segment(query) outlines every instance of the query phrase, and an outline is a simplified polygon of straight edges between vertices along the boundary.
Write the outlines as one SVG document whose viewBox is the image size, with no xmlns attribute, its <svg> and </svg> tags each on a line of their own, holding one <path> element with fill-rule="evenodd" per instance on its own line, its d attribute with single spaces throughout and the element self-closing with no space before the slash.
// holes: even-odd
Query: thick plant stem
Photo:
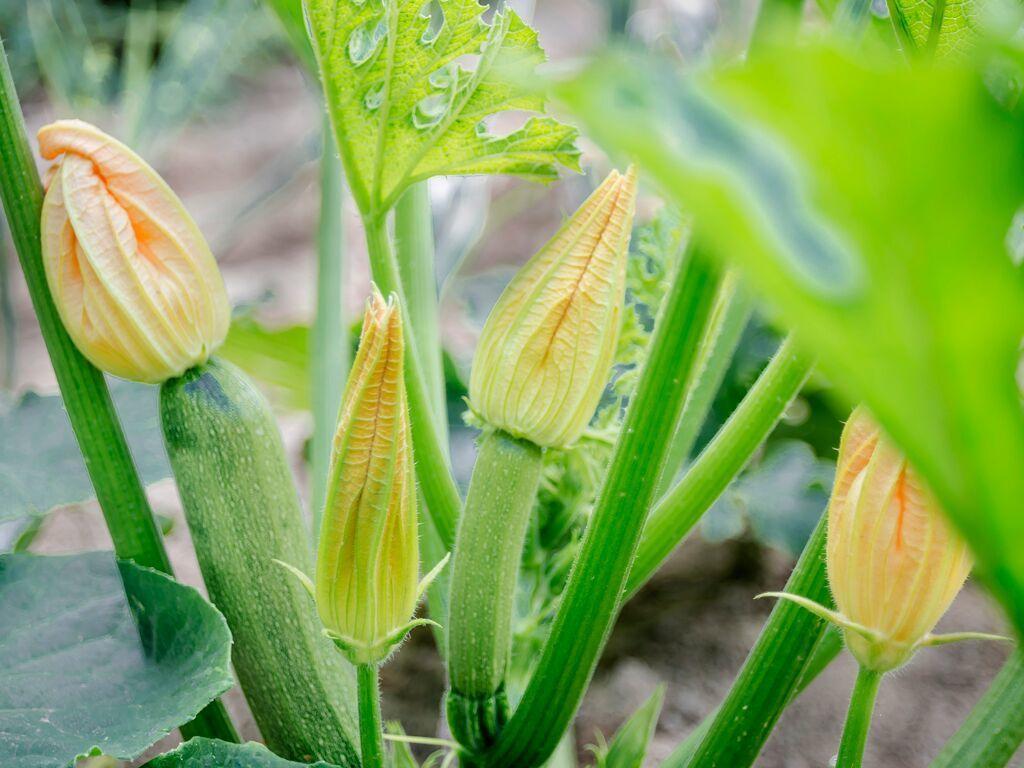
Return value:
<svg viewBox="0 0 1024 768">
<path fill-rule="evenodd" d="M 748 293 L 741 287 L 739 273 L 732 269 L 724 278 L 702 341 L 696 376 L 679 421 L 669 454 L 659 480 L 657 494 L 659 498 L 670 488 L 676 476 L 688 459 L 709 411 L 713 400 L 721 385 L 752 312 L 753 302 Z"/>
<path fill-rule="evenodd" d="M 728 766 L 732 768 L 747 768 L 753 764 L 778 719 L 801 685 L 809 681 L 806 674 L 826 627 L 823 620 L 791 602 L 783 601 L 776 605 L 726 697 L 697 747 L 667 760 L 663 768 L 696 768 L 704 766 Z M 786 592 L 803 596 L 827 606 L 832 606 L 824 562 L 827 516 L 823 514 L 785 586 Z"/>
<path fill-rule="evenodd" d="M 960 768 L 965 765 L 980 768 L 1000 768 L 1008 764 L 1024 740 L 1024 653 L 1015 649 L 986 692 L 972 710 L 968 717 L 931 764 L 930 768 Z"/>
<path fill-rule="evenodd" d="M 339 406 L 350 356 L 348 333 L 345 321 L 343 283 L 344 279 L 343 202 L 343 172 L 329 121 L 325 115 L 322 131 L 322 153 L 320 163 L 320 208 L 317 238 L 317 265 L 316 314 L 312 330 L 311 393 L 313 424 L 310 506 L 313 510 L 313 537 L 318 536 L 326 491 L 326 485 Z"/>
<path fill-rule="evenodd" d="M 788 405 L 801 389 L 813 366 L 813 360 L 801 352 L 792 337 L 788 337 L 736 409 L 679 482 L 657 503 L 647 520 L 626 588 L 627 595 L 632 595 L 650 578 L 663 561 L 682 540 L 748 461 L 758 447 L 772 431 Z"/>
<path fill-rule="evenodd" d="M 875 701 L 883 673 L 860 666 L 852 694 L 839 749 L 836 768 L 861 768 L 863 756 L 874 708 Z"/>
<path fill-rule="evenodd" d="M 438 419 L 431 406 L 431 401 L 415 344 L 408 344 L 406 348 L 405 376 L 418 481 L 436 531 L 446 550 L 451 550 L 454 543 L 456 523 L 461 509 L 461 499 L 451 471 Z M 408 312 L 408 303 L 403 289 L 400 272 L 387 230 L 386 218 L 379 217 L 363 219 L 369 257 L 374 279 L 384 295 L 394 293 L 399 297 L 405 328 L 413 328 L 413 322 Z"/>
<path fill-rule="evenodd" d="M 31 299 L 67 413 L 80 448 L 118 558 L 171 574 L 170 563 L 102 373 L 82 356 L 63 327 L 47 285 L 41 251 L 40 220 L 43 194 L 6 55 L 0 40 L 0 172 L 0 195 Z M 183 731 L 188 735 L 199 735 L 237 742 L 238 737 L 219 699 L 206 707 Z"/>
<path fill-rule="evenodd" d="M 385 760 L 380 702 L 378 669 L 376 664 L 361 664 L 357 666 L 358 705 L 362 768 L 384 768 Z"/>
<path fill-rule="evenodd" d="M 272 750 L 291 760 L 318 759 L 342 767 L 357 766 L 353 671 L 324 633 L 312 599 L 296 578 L 277 563 L 285 563 L 307 574 L 312 573 L 312 555 L 299 498 L 272 410 L 253 383 L 238 368 L 215 358 L 161 385 L 160 409 L 165 441 L 208 595 L 226 618 L 233 637 L 232 662 L 263 739 Z"/>
<path fill-rule="evenodd" d="M 540 659 L 517 710 L 496 743 L 480 760 L 484 765 L 523 768 L 541 765 L 551 754 L 575 714 L 617 614 L 626 578 L 654 492 L 654 482 L 667 454 L 674 426 L 683 406 L 702 331 L 712 306 L 719 276 L 706 254 L 692 248 L 668 292 L 654 331 L 649 354 L 625 418 L 608 471 Z"/>
<path fill-rule="evenodd" d="M 412 324 L 410 328 L 412 339 L 416 345 L 428 394 L 438 423 L 442 446 L 447 448 L 447 416 L 438 313 L 437 280 L 435 270 L 434 245 L 429 190 L 427 181 L 412 185 L 402 196 L 395 207 L 394 220 L 396 258 Z"/>
<path fill-rule="evenodd" d="M 453 558 L 448 638 L 448 668 L 451 687 L 447 700 L 448 722 L 454 736 L 470 751 L 480 752 L 492 745 L 507 717 L 508 705 L 504 685 L 511 647 L 514 600 L 524 540 L 541 475 L 542 449 L 527 440 L 517 439 L 500 430 L 490 430 L 482 436 L 465 506 L 460 522 Z"/>
</svg>

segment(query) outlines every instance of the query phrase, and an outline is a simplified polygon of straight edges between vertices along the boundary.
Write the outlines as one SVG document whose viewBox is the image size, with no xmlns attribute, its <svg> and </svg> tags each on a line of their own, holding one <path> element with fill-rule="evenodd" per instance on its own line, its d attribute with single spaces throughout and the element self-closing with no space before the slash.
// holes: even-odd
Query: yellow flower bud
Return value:
<svg viewBox="0 0 1024 768">
<path fill-rule="evenodd" d="M 226 336 L 231 311 L 219 270 L 204 238 L 174 192 L 150 166 L 128 148 L 91 125 L 77 120 L 62 120 L 43 127 L 38 134 L 41 156 L 51 160 L 60 158 L 50 170 L 41 221 L 43 261 L 50 290 L 63 323 L 79 350 L 97 367 L 121 378 L 157 384 L 205 361 Z"/>
<path fill-rule="evenodd" d="M 854 411 L 844 429 L 839 454 L 836 478 L 828 512 L 827 573 L 837 608 L 844 618 L 868 631 L 846 630 L 847 645 L 862 665 L 882 672 L 902 665 L 924 641 L 956 596 L 971 569 L 971 558 L 964 542 L 952 531 L 934 498 L 914 470 L 861 406 Z"/>
<path fill-rule="evenodd" d="M 359 347 L 344 393 L 334 445 L 326 505 L 323 516 L 316 569 L 315 596 L 320 618 L 329 633 L 355 664 L 381 661 L 408 630 L 418 597 L 417 581 L 419 562 L 413 457 L 403 373 L 404 346 L 401 313 L 393 297 L 387 303 L 375 288 L 366 308 Z"/>
<path fill-rule="evenodd" d="M 636 197 L 636 175 L 632 168 L 623 176 L 614 170 L 558 232 L 515 276 L 499 299 L 483 328 L 472 369 L 469 394 L 472 408 L 486 423 L 544 447 L 564 447 L 576 441 L 591 419 L 607 383 L 613 361 L 624 298 L 625 267 Z"/>
</svg>

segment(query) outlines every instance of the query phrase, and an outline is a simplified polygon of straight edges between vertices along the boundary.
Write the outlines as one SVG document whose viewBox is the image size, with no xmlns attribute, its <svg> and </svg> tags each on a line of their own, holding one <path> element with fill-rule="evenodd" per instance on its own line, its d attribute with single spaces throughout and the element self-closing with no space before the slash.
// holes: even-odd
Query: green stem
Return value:
<svg viewBox="0 0 1024 768">
<path fill-rule="evenodd" d="M 507 716 L 507 701 L 504 684 L 511 649 L 513 612 L 519 568 L 525 536 L 541 475 L 542 449 L 527 440 L 517 439 L 500 430 L 492 430 L 482 436 L 464 511 L 460 520 L 453 558 L 449 622 L 448 666 L 451 689 L 447 700 L 448 722 L 454 736 L 469 750 L 479 752 L 492 745 Z"/>
<path fill-rule="evenodd" d="M 852 694 L 839 749 L 836 768 L 860 768 L 874 708 L 875 701 L 883 673 L 863 667 L 859 669 Z"/>
<path fill-rule="evenodd" d="M 357 668 L 358 705 L 362 768 L 384 768 L 385 760 L 380 702 L 378 669 L 376 664 L 359 664 Z"/>
<path fill-rule="evenodd" d="M 415 343 L 406 346 L 406 383 L 418 481 L 438 536 L 446 549 L 450 550 L 454 543 L 456 522 L 461 511 L 461 499 L 450 469 L 446 447 L 441 438 L 443 433 L 433 409 Z M 363 219 L 369 257 L 374 279 L 383 294 L 397 294 L 402 309 L 405 328 L 413 328 L 396 258 L 393 252 L 384 217 Z"/>
<path fill-rule="evenodd" d="M 693 768 L 711 765 L 745 768 L 753 764 L 782 712 L 794 697 L 839 651 L 834 639 L 824 645 L 825 621 L 789 601 L 780 601 L 774 608 L 728 694 L 695 747 L 686 743 L 663 764 L 663 768 Z M 828 606 L 832 605 L 824 562 L 827 516 L 823 514 L 785 586 L 785 591 L 804 596 Z M 820 646 L 822 655 L 815 655 Z"/>
<path fill-rule="evenodd" d="M 650 578 L 663 561 L 682 540 L 748 461 L 756 449 L 772 431 L 788 405 L 800 390 L 813 365 L 812 360 L 800 352 L 792 337 L 788 337 L 733 413 L 676 486 L 658 502 L 648 518 L 626 588 L 627 594 L 632 595 Z"/>
<path fill-rule="evenodd" d="M 349 362 L 349 339 L 345 320 L 343 284 L 344 279 L 343 226 L 343 171 L 336 150 L 329 120 L 325 115 L 322 131 L 323 146 L 320 164 L 320 209 L 317 242 L 316 314 L 312 330 L 311 392 L 313 427 L 311 458 L 311 507 L 314 511 L 312 531 L 315 538 L 319 533 L 334 435 L 345 377 Z"/>
<path fill-rule="evenodd" d="M 1000 768 L 1007 765 L 1024 740 L 1024 653 L 1018 650 L 1013 652 L 984 695 L 974 707 L 968 717 L 931 764 L 930 768 L 960 768 L 967 765 L 976 768 Z"/>
<path fill-rule="evenodd" d="M 447 447 L 447 416 L 438 314 L 438 301 L 429 188 L 426 181 L 409 187 L 396 204 L 394 218 L 396 255 L 402 284 L 408 304 L 408 313 L 412 321 L 411 336 L 417 348 L 425 382 L 441 435 L 443 446 Z"/>
<path fill-rule="evenodd" d="M 607 474 L 535 672 L 516 711 L 493 748 L 480 759 L 485 765 L 524 768 L 540 765 L 552 753 L 575 714 L 616 617 L 629 569 L 655 489 L 652 480 L 661 470 L 692 374 L 702 330 L 710 312 L 719 278 L 707 255 L 692 248 L 666 296 L 651 342 L 648 357 L 626 415 Z"/>
<path fill-rule="evenodd" d="M 20 106 L 3 45 L 0 40 L 0 157 L 4 171 L 0 175 L 0 195 L 31 299 L 67 413 L 80 448 L 118 557 L 171 574 L 170 563 L 102 373 L 82 356 L 63 327 L 47 285 L 41 251 L 40 221 L 43 192 L 29 143 Z M 238 742 L 238 737 L 220 700 L 210 703 L 190 725 L 183 728 L 187 735 L 200 735 Z"/>
<path fill-rule="evenodd" d="M 11 268 L 6 243 L 5 233 L 6 229 L 5 221 L 0 217 L 0 326 L 2 326 L 2 339 L 3 357 L 0 370 L 0 387 L 8 391 L 13 387 L 16 367 L 16 317 L 11 296 Z"/>
<path fill-rule="evenodd" d="M 741 288 L 739 274 L 733 269 L 723 279 L 712 315 L 704 332 L 695 381 L 687 397 L 665 466 L 659 479 L 657 495 L 659 499 L 669 490 L 677 474 L 687 461 L 730 364 L 753 309 L 753 301 L 747 292 Z"/>
</svg>

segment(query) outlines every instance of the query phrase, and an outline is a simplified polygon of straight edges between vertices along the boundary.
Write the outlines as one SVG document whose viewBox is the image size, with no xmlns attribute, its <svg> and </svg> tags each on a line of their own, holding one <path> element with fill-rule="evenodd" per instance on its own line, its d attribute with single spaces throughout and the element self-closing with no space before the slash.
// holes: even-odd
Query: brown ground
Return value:
<svg viewBox="0 0 1024 768">
<path fill-rule="evenodd" d="M 662 680 L 669 686 L 652 753 L 653 766 L 723 697 L 771 605 L 751 599 L 758 591 L 781 588 L 790 565 L 772 552 L 753 558 L 750 547 L 733 544 L 712 546 L 695 540 L 678 553 L 649 587 L 625 608 L 581 712 L 576 735 L 584 745 L 598 728 L 609 734 Z M 234 215 L 240 190 L 253 190 L 259 170 L 290 146 L 314 133 L 318 120 L 317 107 L 294 71 L 281 67 L 246 85 L 239 99 L 178 139 L 162 163 L 169 180 L 182 194 L 220 255 L 233 301 L 253 300 L 269 289 L 276 295 L 267 315 L 281 322 L 308 317 L 312 284 L 312 238 L 316 213 L 315 168 L 307 165 L 268 205 L 238 222 Z M 1006 648 L 974 642 L 925 652 L 884 684 L 866 764 L 875 768 L 915 768 L 925 766 L 979 696 L 1003 660 Z M 844 655 L 788 711 L 758 765 L 768 768 L 825 768 L 834 752 L 853 676 L 851 660 Z M 421 632 L 385 671 L 385 713 L 401 719 L 410 733 L 433 734 L 437 728 L 437 705 L 443 686 L 443 672 L 426 632 Z M 557 222 L 568 186 L 552 189 L 554 204 L 529 207 L 529 227 L 505 226 L 479 258 L 485 263 L 522 260 Z M 36 544 L 36 551 L 50 553 L 110 547 L 97 510 L 88 505 L 55 514 Z M 19 386 L 52 391 L 53 379 L 23 292 L 19 287 Z M 178 521 L 168 541 L 180 579 L 198 586 L 200 581 L 172 486 L 154 489 L 154 506 Z M 969 584 L 943 624 L 951 628 L 999 631 L 998 614 L 981 590 Z M 301 417 L 282 419 L 287 442 L 296 456 L 308 424 Z M 366 292 L 366 268 L 359 259 L 348 288 L 349 307 L 358 304 Z M 593 30 L 577 29 L 564 47 L 573 54 L 585 48 Z M 361 251 L 358 228 L 350 214 L 349 241 L 354 253 Z M 465 347 L 467 335 L 453 323 L 448 332 L 454 344 Z M 236 694 L 230 702 L 239 713 L 244 705 Z M 249 719 L 243 734 L 258 737 Z M 37 125 L 47 116 L 41 110 L 31 118 Z"/>
</svg>

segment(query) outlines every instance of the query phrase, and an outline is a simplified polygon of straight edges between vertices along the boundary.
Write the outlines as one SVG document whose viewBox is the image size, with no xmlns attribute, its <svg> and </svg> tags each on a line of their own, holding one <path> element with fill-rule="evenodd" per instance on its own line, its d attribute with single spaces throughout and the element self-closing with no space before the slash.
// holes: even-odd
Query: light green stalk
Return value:
<svg viewBox="0 0 1024 768">
<path fill-rule="evenodd" d="M 394 215 L 396 257 L 411 320 L 410 335 L 417 349 L 427 390 L 437 422 L 443 448 L 447 449 L 447 415 L 438 312 L 438 298 L 435 265 L 433 231 L 428 182 L 421 182 L 409 188 L 398 201 Z"/>
<path fill-rule="evenodd" d="M 311 505 L 314 511 L 313 535 L 318 537 L 324 504 L 333 440 L 341 396 L 349 363 L 350 352 L 344 305 L 344 251 L 343 208 L 344 190 L 342 166 L 337 154 L 329 120 L 325 114 L 322 131 L 322 153 L 320 163 L 320 208 L 317 243 L 316 313 L 311 335 L 312 354 L 311 369 L 311 397 L 313 418 Z"/>
<path fill-rule="evenodd" d="M 48 288 L 42 259 L 40 225 L 43 191 L 29 143 L 20 106 L 3 45 L 0 40 L 0 158 L 4 172 L 0 174 L 0 194 L 31 299 L 71 425 L 75 433 L 118 557 L 171 574 L 171 566 L 102 373 L 82 356 L 63 327 Z M 222 703 L 218 700 L 207 706 L 192 723 L 182 729 L 188 734 L 239 741 Z"/>
<path fill-rule="evenodd" d="M 836 768 L 861 768 L 864 751 L 872 717 L 876 697 L 883 673 L 862 666 L 859 670 L 852 694 L 838 754 Z"/>
<path fill-rule="evenodd" d="M 490 767 L 527 768 L 540 765 L 551 755 L 575 714 L 616 617 L 629 569 L 655 489 L 649 477 L 656 477 L 663 464 L 693 369 L 702 330 L 711 310 L 719 279 L 705 254 L 691 249 L 670 289 L 657 322 L 646 361 L 620 433 L 607 474 L 540 659 L 518 707 L 495 746 L 480 758 L 479 763 Z"/>
</svg>

